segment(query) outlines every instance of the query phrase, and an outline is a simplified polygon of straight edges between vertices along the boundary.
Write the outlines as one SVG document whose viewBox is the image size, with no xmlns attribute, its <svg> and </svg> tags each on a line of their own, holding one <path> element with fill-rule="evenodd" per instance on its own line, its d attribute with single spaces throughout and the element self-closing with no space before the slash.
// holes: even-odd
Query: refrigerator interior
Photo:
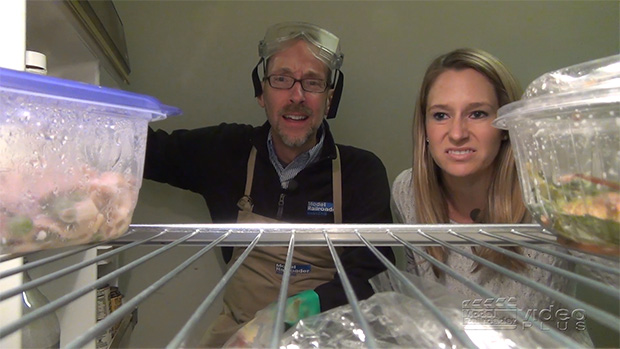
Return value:
<svg viewBox="0 0 620 349">
<path fill-rule="evenodd" d="M 22 255 L 0 257 L 0 347 L 20 347 L 15 342 L 21 327 L 46 313 L 55 312 L 61 323 L 61 347 L 98 347 L 97 339 L 118 323 L 118 335 L 109 339 L 109 347 L 165 346 L 178 347 L 186 340 L 189 345 L 221 310 L 221 290 L 229 277 L 219 251 L 219 246 L 244 246 L 249 248 L 266 245 L 325 246 L 332 244 L 336 246 L 393 246 L 399 258 L 396 265 L 387 264 L 389 269 L 403 269 L 403 250 L 447 243 L 451 247 L 478 245 L 481 241 L 497 246 L 498 240 L 487 233 L 515 240 L 500 244 L 529 244 L 547 251 L 553 244 L 551 235 L 535 225 L 501 226 L 422 226 L 400 225 L 368 226 L 288 226 L 284 227 L 260 226 L 252 227 L 178 224 L 174 225 L 133 225 L 126 235 L 117 240 L 97 245 L 89 245 L 37 252 L 25 256 L 30 262 L 22 266 Z M 28 1 L 28 20 L 13 15 L 9 5 L 24 1 L 2 2 L 1 12 L 6 18 L 17 20 L 17 24 L 3 27 L 13 39 L 27 32 L 28 49 L 36 49 L 48 55 L 49 75 L 106 86 L 125 87 L 124 77 L 119 75 L 90 35 L 84 35 L 81 25 L 67 11 L 62 1 Z M 598 319 L 599 337 L 612 337 L 616 344 L 620 327 L 618 285 L 610 286 L 595 282 L 588 282 L 580 288 L 594 291 L 575 300 L 575 306 L 587 306 L 588 322 Z M 123 305 L 102 321 L 96 322 L 97 291 L 106 285 L 117 286 L 123 294 Z M 52 302 L 48 307 L 29 317 L 22 317 L 20 310 L 11 307 L 19 304 L 21 291 L 33 287 L 39 288 Z M 16 47 L 5 47 L 2 58 L 14 53 L 23 60 L 23 37 Z M 617 278 L 619 261 L 610 259 L 616 269 L 603 266 L 598 268 Z M 35 281 L 22 285 L 21 275 L 26 269 Z M 588 261 L 579 259 L 574 261 L 582 268 L 588 265 Z M 421 232 L 437 237 L 438 241 L 430 241 Z M 372 347 L 372 333 L 368 332 L 368 347 Z M 591 335 L 596 335 L 593 326 L 589 328 Z M 349 299 L 353 307 L 359 300 Z M 457 337 L 459 329 L 451 329 Z M 446 328 L 457 324 L 445 323 Z M 459 234 L 476 240 L 467 240 Z M 563 258 L 581 258 L 571 255 Z M 149 208 L 153 215 L 160 214 Z M 191 206 L 185 198 L 180 200 Z M 25 30 L 17 30 L 21 24 Z"/>
</svg>

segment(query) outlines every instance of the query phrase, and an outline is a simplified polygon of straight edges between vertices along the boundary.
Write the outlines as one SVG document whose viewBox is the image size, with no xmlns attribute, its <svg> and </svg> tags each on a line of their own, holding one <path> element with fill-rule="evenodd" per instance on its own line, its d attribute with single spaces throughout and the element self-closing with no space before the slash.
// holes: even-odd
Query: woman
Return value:
<svg viewBox="0 0 620 349">
<path fill-rule="evenodd" d="M 496 117 L 499 107 L 518 99 L 521 94 L 520 86 L 505 66 L 489 53 L 475 49 L 458 49 L 435 59 L 428 68 L 424 77 L 415 109 L 413 124 L 413 168 L 404 171 L 396 178 L 392 188 L 395 215 L 400 222 L 415 224 L 462 223 L 529 223 L 533 221 L 523 202 L 510 140 L 506 132 L 495 128 L 491 124 Z M 442 247 L 431 247 L 426 250 L 436 258 L 500 297 L 515 297 L 517 307 L 525 311 L 532 309 L 548 309 L 554 302 L 541 293 L 456 253 L 450 253 Z M 529 278 L 569 294 L 575 294 L 574 285 L 563 278 L 551 276 L 549 272 L 486 248 L 462 247 L 477 255 L 518 272 Z M 469 299 L 481 298 L 476 292 L 432 266 L 429 262 L 407 250 L 407 271 L 438 282 Z M 513 247 L 506 248 L 544 263 L 570 269 L 575 268 L 567 262 L 533 250 Z M 575 339 L 584 344 L 592 345 L 588 335 L 583 326 L 568 324 L 566 331 Z"/>
</svg>

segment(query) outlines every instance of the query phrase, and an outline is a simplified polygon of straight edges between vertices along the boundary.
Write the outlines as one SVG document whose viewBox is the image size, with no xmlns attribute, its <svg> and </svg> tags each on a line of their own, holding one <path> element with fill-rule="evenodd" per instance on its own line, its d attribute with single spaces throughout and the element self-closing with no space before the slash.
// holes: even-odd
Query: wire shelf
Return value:
<svg viewBox="0 0 620 349">
<path fill-rule="evenodd" d="M 27 290 L 96 264 L 134 248 L 147 245 L 157 247 L 152 251 L 129 263 L 122 265 L 91 283 L 62 296 L 43 307 L 0 327 L 0 340 L 38 318 L 62 308 L 85 294 L 103 286 L 125 273 L 173 248 L 183 245 L 204 246 L 197 253 L 181 263 L 140 293 L 128 300 L 119 308 L 68 344 L 66 348 L 79 348 L 85 346 L 118 322 L 126 321 L 142 303 L 193 263 L 216 247 L 247 246 L 244 253 L 229 269 L 167 346 L 171 348 L 186 346 L 188 337 L 197 330 L 201 319 L 249 253 L 256 246 L 289 246 L 278 304 L 278 318 L 282 319 L 294 248 L 300 246 L 328 246 L 356 319 L 365 333 L 367 348 L 376 347 L 375 339 L 359 309 L 359 305 L 335 249 L 336 246 L 367 246 L 397 278 L 401 278 L 414 293 L 420 293 L 411 282 L 407 282 L 402 272 L 376 249 L 380 246 L 401 246 L 429 261 L 484 297 L 494 296 L 491 292 L 471 282 L 448 267 L 430 258 L 421 248 L 427 246 L 442 246 L 467 257 L 572 307 L 584 309 L 589 317 L 617 332 L 620 327 L 620 319 L 614 314 L 563 294 L 468 252 L 456 246 L 482 246 L 506 253 L 500 246 L 519 246 L 545 253 L 606 273 L 617 279 L 620 274 L 616 258 L 599 256 L 597 260 L 610 263 L 597 263 L 582 252 L 576 254 L 559 252 L 552 247 L 558 246 L 553 235 L 536 224 L 485 224 L 408 225 L 394 224 L 331 224 L 327 225 L 307 224 L 175 224 L 171 225 L 131 225 L 127 233 L 119 238 L 105 243 L 116 247 L 94 257 L 47 274 L 32 281 L 15 287 L 0 290 L 0 303 Z M 553 266 L 541 263 L 518 254 L 510 255 L 527 263 L 584 284 L 616 299 L 620 299 L 619 286 L 606 284 Z M 67 248 L 42 259 L 0 272 L 0 280 L 33 268 L 58 261 L 102 244 Z M 476 347 L 459 326 L 444 318 L 431 302 L 422 302 L 465 346 Z M 278 348 L 278 339 L 283 332 L 283 321 L 277 321 L 271 347 Z M 550 335 L 568 347 L 576 347 L 576 343 L 555 331 Z M 1 256 L 0 263 L 20 256 Z"/>
</svg>

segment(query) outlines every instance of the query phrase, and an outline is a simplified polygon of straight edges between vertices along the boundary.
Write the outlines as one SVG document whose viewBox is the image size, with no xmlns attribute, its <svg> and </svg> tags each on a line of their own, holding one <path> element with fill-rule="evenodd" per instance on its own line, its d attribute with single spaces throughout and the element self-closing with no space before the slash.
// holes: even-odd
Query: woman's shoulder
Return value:
<svg viewBox="0 0 620 349">
<path fill-rule="evenodd" d="M 412 169 L 410 168 L 401 172 L 395 179 L 392 186 L 392 193 L 395 194 L 411 193 L 412 189 Z"/>
<path fill-rule="evenodd" d="M 392 185 L 392 207 L 397 221 L 401 223 L 415 223 L 415 207 L 412 183 L 412 171 L 411 168 L 401 172 L 394 181 Z"/>
<path fill-rule="evenodd" d="M 412 172 L 411 167 L 401 172 L 395 179 L 392 185 L 392 195 L 393 199 L 396 203 L 403 201 L 409 201 L 413 200 Z"/>
</svg>

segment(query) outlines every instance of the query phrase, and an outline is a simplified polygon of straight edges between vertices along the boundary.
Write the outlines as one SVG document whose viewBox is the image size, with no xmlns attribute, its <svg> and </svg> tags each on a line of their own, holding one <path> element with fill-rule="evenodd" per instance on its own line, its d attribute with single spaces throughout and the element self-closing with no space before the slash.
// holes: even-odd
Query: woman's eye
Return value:
<svg viewBox="0 0 620 349">
<path fill-rule="evenodd" d="M 487 113 L 483 111 L 475 111 L 471 114 L 472 118 L 476 119 L 483 118 L 488 116 L 488 113 Z"/>
<path fill-rule="evenodd" d="M 448 116 L 448 115 L 444 113 L 440 112 L 437 112 L 432 114 L 433 119 L 438 120 L 443 120 L 449 117 Z"/>
</svg>

